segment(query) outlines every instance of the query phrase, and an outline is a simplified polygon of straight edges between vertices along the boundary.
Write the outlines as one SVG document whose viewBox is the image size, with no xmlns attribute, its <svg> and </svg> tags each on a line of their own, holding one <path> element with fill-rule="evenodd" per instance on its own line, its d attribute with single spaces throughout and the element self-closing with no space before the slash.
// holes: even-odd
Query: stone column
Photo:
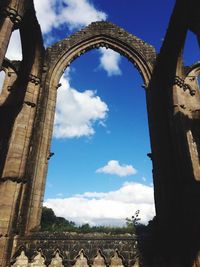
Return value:
<svg viewBox="0 0 200 267">
<path fill-rule="evenodd" d="M 30 167 L 29 169 L 33 168 L 30 175 L 32 180 L 31 188 L 29 195 L 29 208 L 27 212 L 27 216 L 26 227 L 25 231 L 28 233 L 34 230 L 38 230 L 40 226 L 40 222 L 42 207 L 47 171 L 48 160 L 53 126 L 54 117 L 56 101 L 56 96 L 57 92 L 53 85 L 48 95 L 45 94 L 45 89 L 44 87 L 39 104 L 39 109 L 37 114 L 40 118 L 35 126 L 37 130 L 37 134 L 34 134 L 34 141 L 35 147 L 32 148 L 30 160 Z"/>
<path fill-rule="evenodd" d="M 32 148 L 30 144 L 31 140 L 38 98 L 40 86 L 40 79 L 35 74 L 39 75 L 40 69 L 38 65 L 38 60 L 37 58 L 32 68 L 32 74 L 29 75 L 29 80 L 21 108 L 15 119 L 12 130 L 7 153 L 0 183 L 0 194 L 3 196 L 0 200 L 0 231 L 5 234 L 10 233 L 16 234 L 21 233 L 23 211 L 21 207 L 24 201 L 26 202 L 26 206 L 28 206 L 28 202 L 25 198 L 27 187 L 30 187 L 31 177 L 25 177 L 25 173 L 27 162 L 27 158 L 29 153 Z"/>
<path fill-rule="evenodd" d="M 23 45 L 23 60 L 20 66 L 17 79 L 9 95 L 4 103 L 2 103 L 2 108 L 10 120 L 10 127 L 8 133 L 8 143 L 5 160 L 2 165 L 3 169 L 0 181 L 0 192 L 1 196 L 0 201 L 0 267 L 8 266 L 12 250 L 14 237 L 21 233 L 22 217 L 22 206 L 26 193 L 27 187 L 30 186 L 28 179 L 24 175 L 26 166 L 27 156 L 29 152 L 31 138 L 37 103 L 37 99 L 39 94 L 41 69 L 43 57 L 43 47 L 41 39 L 41 34 L 37 22 L 34 9 L 31 9 L 29 13 L 27 11 L 23 19 L 23 22 L 20 27 Z M 13 17 L 8 16 L 6 12 L 2 22 L 0 32 L 3 32 L 0 41 L 4 42 L 4 48 L 1 52 L 1 61 L 2 63 L 12 30 L 16 28 L 21 21 L 18 17 L 18 13 Z M 27 4 L 32 1 L 16 1 L 14 0 L 9 3 L 12 8 L 8 8 L 4 11 L 11 10 L 18 10 L 22 15 L 26 9 Z M 5 20 L 8 24 L 7 29 L 5 26 Z M 7 122 L 3 121 L 2 124 Z"/>
<path fill-rule="evenodd" d="M 39 90 L 38 77 L 28 83 L 27 90 L 22 108 L 15 120 L 14 126 L 12 131 L 12 135 L 10 139 L 9 146 L 2 176 L 2 178 L 7 177 L 24 177 L 25 166 L 28 150 L 28 145 L 30 142 L 30 138 L 32 133 L 32 129 L 37 99 L 37 97 Z"/>
<path fill-rule="evenodd" d="M 16 9 L 9 7 L 5 8 L 2 8 L 1 12 L 2 16 L 2 19 L 0 25 L 0 68 L 1 68 L 7 49 L 12 32 L 14 29 L 18 28 L 20 21 L 21 23 L 22 18 L 21 16 Z"/>
</svg>

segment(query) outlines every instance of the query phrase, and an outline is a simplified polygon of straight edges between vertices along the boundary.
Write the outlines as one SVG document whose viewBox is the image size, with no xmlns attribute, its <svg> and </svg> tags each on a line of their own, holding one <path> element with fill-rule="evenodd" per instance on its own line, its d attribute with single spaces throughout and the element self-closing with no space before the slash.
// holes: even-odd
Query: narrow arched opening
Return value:
<svg viewBox="0 0 200 267">
<path fill-rule="evenodd" d="M 6 75 L 4 70 L 1 70 L 0 73 L 0 95 L 1 95 L 3 88 L 3 86 Z"/>
<path fill-rule="evenodd" d="M 154 48 L 138 38 L 128 33 L 124 30 L 111 23 L 103 22 L 96 22 L 83 29 L 74 35 L 55 44 L 47 49 L 46 60 L 44 63 L 45 80 L 42 86 L 43 94 L 41 97 L 40 105 L 36 120 L 36 126 L 38 130 L 34 135 L 36 145 L 33 156 L 35 163 L 31 171 L 33 176 L 34 182 L 32 192 L 36 190 L 38 182 L 42 187 L 38 196 L 33 193 L 29 204 L 30 208 L 27 217 L 27 231 L 39 226 L 40 222 L 41 207 L 45 186 L 45 182 L 47 167 L 47 160 L 50 159 L 54 152 L 50 150 L 51 138 L 53 130 L 57 90 L 60 86 L 59 81 L 65 69 L 70 66 L 73 60 L 82 54 L 94 48 L 98 48 L 103 47 L 110 48 L 124 56 L 137 68 L 143 79 L 142 85 L 146 88 L 149 82 L 155 61 L 156 54 Z M 38 220 L 36 220 L 34 214 L 38 214 Z M 32 203 L 38 203 L 36 205 Z M 126 164 L 122 162 L 121 164 Z"/>
<path fill-rule="evenodd" d="M 199 46 L 198 42 L 197 37 L 194 33 L 188 30 L 186 37 L 185 43 L 184 46 L 183 54 L 184 64 L 185 66 L 189 66 L 199 61 Z"/>
<path fill-rule="evenodd" d="M 76 60 L 68 67 L 58 83 L 57 96 L 57 104 L 55 116 L 53 136 L 49 160 L 49 167 L 44 205 L 54 210 L 57 216 L 65 217 L 68 221 L 72 221 L 79 225 L 85 224 L 96 225 L 125 225 L 127 217 L 131 217 L 139 209 L 141 213 L 143 223 L 148 223 L 154 214 L 153 193 L 151 166 L 151 162 L 147 155 L 150 151 L 145 94 L 142 77 L 128 60 L 112 50 L 101 48 L 99 50 L 93 49 Z"/>
<path fill-rule="evenodd" d="M 16 30 L 12 33 L 9 43 L 5 57 L 9 59 L 10 60 L 22 60 L 22 47 L 21 42 L 20 31 L 18 30 Z"/>
<path fill-rule="evenodd" d="M 197 78 L 198 86 L 200 91 L 200 73 L 199 76 Z"/>
</svg>

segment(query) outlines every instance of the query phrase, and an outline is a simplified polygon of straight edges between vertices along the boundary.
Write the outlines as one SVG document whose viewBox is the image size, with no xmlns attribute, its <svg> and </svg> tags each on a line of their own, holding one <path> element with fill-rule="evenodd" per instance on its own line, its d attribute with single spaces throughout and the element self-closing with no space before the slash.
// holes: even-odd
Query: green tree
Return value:
<svg viewBox="0 0 200 267">
<path fill-rule="evenodd" d="M 130 217 L 132 218 L 128 218 L 127 216 L 126 221 L 126 225 L 129 230 L 129 232 L 136 234 L 134 233 L 136 233 L 136 229 L 139 224 L 139 222 L 141 219 L 140 220 L 139 215 L 140 211 L 138 209 L 133 216 Z"/>
<path fill-rule="evenodd" d="M 42 210 L 41 225 L 41 227 L 42 229 L 49 228 L 49 226 L 55 224 L 56 220 L 56 216 L 54 212 L 51 208 L 43 207 Z"/>
<path fill-rule="evenodd" d="M 148 227 L 139 223 L 140 220 L 139 215 L 139 210 L 136 211 L 134 215 L 130 218 L 126 218 L 126 226 L 122 227 L 106 226 L 91 226 L 87 223 L 80 226 L 77 226 L 73 221 L 69 221 L 62 217 L 57 217 L 52 209 L 45 207 L 43 207 L 42 213 L 41 226 L 41 230 L 44 231 L 48 231 L 53 232 L 51 231 L 62 232 L 67 232 L 88 233 L 99 233 L 112 234 L 114 235 L 130 233 L 130 234 L 143 233 L 147 230 Z"/>
</svg>

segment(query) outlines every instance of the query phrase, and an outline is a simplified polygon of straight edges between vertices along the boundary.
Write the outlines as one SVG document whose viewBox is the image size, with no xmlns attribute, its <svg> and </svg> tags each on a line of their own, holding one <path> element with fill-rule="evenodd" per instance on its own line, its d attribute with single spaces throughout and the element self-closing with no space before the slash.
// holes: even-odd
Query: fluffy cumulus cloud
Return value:
<svg viewBox="0 0 200 267">
<path fill-rule="evenodd" d="M 63 24 L 65 21 L 68 25 L 70 29 L 77 29 L 79 28 L 87 25 L 94 21 L 99 21 L 106 20 L 107 16 L 104 12 L 97 10 L 92 4 L 92 3 L 87 0 L 65 0 L 63 1 L 66 6 L 62 11 L 60 16 L 60 20 Z"/>
<path fill-rule="evenodd" d="M 61 78 L 61 82 L 62 86 L 58 89 L 57 104 L 54 127 L 54 137 L 59 138 L 69 138 L 85 136 L 90 136 L 95 133 L 94 126 L 95 122 L 103 122 L 107 116 L 108 108 L 105 102 L 102 101 L 99 96 L 96 95 L 95 91 L 87 90 L 83 92 L 79 92 L 75 89 L 70 87 L 69 78 L 70 76 L 66 75 Z"/>
<path fill-rule="evenodd" d="M 52 29 L 53 28 L 58 26 L 58 18 L 56 12 L 56 5 L 59 4 L 60 1 L 50 0 L 34 0 L 35 10 L 36 8 L 36 14 L 38 19 L 43 33 L 47 33 L 51 31 Z"/>
<path fill-rule="evenodd" d="M 45 38 L 46 44 L 48 44 L 59 40 L 55 40 L 55 34 L 52 34 L 52 30 L 60 27 L 61 26 L 66 25 L 70 30 L 75 29 L 79 29 L 88 25 L 93 21 L 97 21 L 106 20 L 107 16 L 104 12 L 97 10 L 92 3 L 87 0 L 41 0 L 34 0 L 37 15 L 43 34 L 45 34 Z M 109 76 L 116 75 L 120 75 L 121 71 L 119 66 L 120 60 L 120 55 L 114 51 L 108 49 L 100 48 L 100 67 L 106 71 Z M 7 57 L 12 60 L 22 60 L 22 52 L 19 32 L 18 30 L 13 32 L 8 49 L 6 56 Z"/>
<path fill-rule="evenodd" d="M 97 173 L 101 173 L 110 174 L 116 175 L 122 177 L 130 175 L 133 175 L 137 173 L 137 170 L 131 165 L 126 165 L 124 164 L 120 165 L 119 161 L 115 160 L 110 160 L 106 165 L 96 170 Z"/>
<path fill-rule="evenodd" d="M 104 69 L 107 72 L 108 76 L 118 75 L 122 75 L 119 65 L 121 57 L 120 54 L 110 49 L 102 48 L 100 50 L 101 55 L 100 60 L 100 67 Z"/>
<path fill-rule="evenodd" d="M 45 36 L 46 43 L 51 43 L 54 38 L 51 33 L 52 29 L 65 25 L 71 30 L 79 29 L 88 25 L 92 22 L 106 20 L 107 16 L 106 13 L 96 9 L 92 3 L 87 0 L 65 0 L 61 1 L 49 0 L 34 0 L 35 6 L 37 12 L 37 16 L 41 26 L 43 32 Z M 109 76 L 116 75 L 120 75 L 121 71 L 119 65 L 120 59 L 120 55 L 111 49 L 100 48 L 100 67 L 106 71 Z"/>
<path fill-rule="evenodd" d="M 56 115 L 54 132 L 54 136 L 58 138 L 71 137 L 89 136 L 94 134 L 93 122 L 99 121 L 103 126 L 103 120 L 105 119 L 108 109 L 107 105 L 96 95 L 95 91 L 89 90 L 81 93 L 71 87 L 67 78 L 65 77 L 61 81 L 63 85 L 58 91 L 58 95 Z M 43 32 L 48 40 L 54 38 L 52 34 L 52 29 L 64 24 L 65 24 L 71 29 L 79 28 L 87 25 L 93 21 L 102 20 L 106 19 L 107 15 L 103 12 L 98 10 L 87 0 L 65 0 L 61 1 L 49 0 L 34 0 L 37 16 Z M 101 67 L 106 70 L 109 76 L 122 73 L 121 72 L 118 65 L 120 60 L 119 54 L 109 49 L 101 49 L 100 51 L 101 55 L 100 62 Z M 12 35 L 6 55 L 10 60 L 22 60 L 22 55 L 21 44 L 19 31 L 14 31 Z"/>
<path fill-rule="evenodd" d="M 107 17 L 106 13 L 98 10 L 92 5 L 92 3 L 87 0 L 56 0 L 58 1 L 52 0 L 34 0 L 36 10 L 39 22 L 40 22 L 43 33 L 49 32 L 54 28 L 58 27 L 65 24 L 69 27 L 70 30 L 75 29 L 79 29 L 89 24 L 94 21 L 98 21 L 105 20 Z"/>
<path fill-rule="evenodd" d="M 154 206 L 153 187 L 144 185 L 139 183 L 133 183 L 127 182 L 122 185 L 122 187 L 115 191 L 105 192 L 87 192 L 83 194 L 75 195 L 69 198 L 65 198 L 47 199 L 44 204 L 46 206 L 53 209 L 57 216 L 61 216 L 73 221 L 79 224 L 89 223 L 91 225 L 125 225 L 125 218 L 130 217 L 134 214 L 136 210 L 140 210 L 140 214 L 141 222 L 146 224 L 155 215 Z"/>
</svg>

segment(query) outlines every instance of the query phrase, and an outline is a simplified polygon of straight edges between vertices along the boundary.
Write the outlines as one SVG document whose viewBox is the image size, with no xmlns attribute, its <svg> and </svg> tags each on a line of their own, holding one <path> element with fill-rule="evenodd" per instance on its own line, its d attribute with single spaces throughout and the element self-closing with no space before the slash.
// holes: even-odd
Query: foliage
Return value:
<svg viewBox="0 0 200 267">
<path fill-rule="evenodd" d="M 87 233 L 101 233 L 117 235 L 122 234 L 135 234 L 142 231 L 142 232 L 146 231 L 147 226 L 144 225 L 138 222 L 140 221 L 139 214 L 139 210 L 136 211 L 134 215 L 130 218 L 126 218 L 126 226 L 122 227 L 106 226 L 91 226 L 88 224 L 84 224 L 80 226 L 77 226 L 73 221 L 69 221 L 64 218 L 60 217 L 57 217 L 52 209 L 45 207 L 43 207 L 42 213 L 41 226 L 41 230 L 43 231 L 58 232 L 66 232 Z"/>
<path fill-rule="evenodd" d="M 43 207 L 42 212 L 41 225 L 41 229 L 47 231 L 74 231 L 75 226 L 76 227 L 74 222 L 66 220 L 66 219 L 61 217 L 57 217 L 52 209 L 45 207 Z"/>
<path fill-rule="evenodd" d="M 139 222 L 141 219 L 139 217 L 139 212 L 141 211 L 137 210 L 134 215 L 130 218 L 126 218 L 126 224 L 128 228 L 133 228 L 135 229 L 139 223 Z"/>
</svg>

